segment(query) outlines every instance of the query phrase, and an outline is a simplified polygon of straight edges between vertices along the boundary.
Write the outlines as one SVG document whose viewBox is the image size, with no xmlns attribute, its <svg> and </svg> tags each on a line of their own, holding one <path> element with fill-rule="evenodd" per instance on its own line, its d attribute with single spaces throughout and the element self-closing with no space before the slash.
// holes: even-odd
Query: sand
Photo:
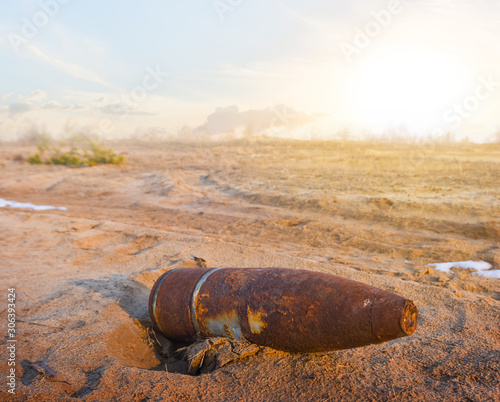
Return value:
<svg viewBox="0 0 500 402">
<path fill-rule="evenodd" d="M 16 294 L 16 394 L 7 394 L 7 337 L 2 338 L 0 399 L 26 400 L 211 401 L 277 401 L 444 400 L 499 401 L 500 397 L 500 280 L 478 276 L 473 269 L 452 268 L 449 274 L 426 264 L 472 260 L 490 262 L 493 270 L 500 269 L 500 145 L 446 144 L 398 144 L 338 141 L 324 143 L 261 139 L 214 143 L 112 143 L 114 149 L 127 155 L 127 165 L 78 168 L 59 166 L 30 166 L 25 159 L 36 151 L 34 146 L 0 145 L 0 199 L 68 208 L 64 211 L 0 208 L 0 278 L 3 288 L 0 321 L 2 333 L 7 334 L 7 289 L 14 286 Z M 220 339 L 199 342 L 182 349 L 153 333 L 147 313 L 147 300 L 154 281 L 168 269 L 201 265 L 212 267 L 286 267 L 330 273 L 390 290 L 416 302 L 421 317 L 415 335 L 383 344 L 318 354 L 290 354 L 243 343 L 232 344 Z"/>
</svg>

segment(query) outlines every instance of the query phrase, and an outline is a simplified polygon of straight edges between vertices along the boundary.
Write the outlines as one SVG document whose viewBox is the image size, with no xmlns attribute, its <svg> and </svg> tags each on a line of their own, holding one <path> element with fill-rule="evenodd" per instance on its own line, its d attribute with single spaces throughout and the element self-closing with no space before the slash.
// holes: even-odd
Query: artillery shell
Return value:
<svg viewBox="0 0 500 402">
<path fill-rule="evenodd" d="M 191 342 L 199 338 L 215 337 L 219 336 L 246 340 L 253 343 L 289 352 L 318 352 L 344 349 L 385 342 L 414 333 L 419 315 L 413 302 L 390 292 L 368 285 L 333 275 L 303 270 L 280 268 L 179 268 L 167 272 L 158 279 L 150 293 L 149 310 L 154 327 L 172 341 Z"/>
</svg>

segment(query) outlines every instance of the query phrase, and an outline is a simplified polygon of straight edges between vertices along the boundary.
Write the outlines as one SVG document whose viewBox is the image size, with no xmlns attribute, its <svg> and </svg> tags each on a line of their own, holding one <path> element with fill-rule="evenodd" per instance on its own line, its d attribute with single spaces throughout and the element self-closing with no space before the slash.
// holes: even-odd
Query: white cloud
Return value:
<svg viewBox="0 0 500 402">
<path fill-rule="evenodd" d="M 70 111 L 75 111 L 90 110 L 89 106 L 79 103 L 62 105 L 62 104 L 54 100 L 52 100 L 42 104 L 39 106 L 30 102 L 16 102 L 4 107 L 9 111 L 11 115 L 14 115 L 27 112 L 38 111 L 53 111 L 57 112 Z M 36 99 L 37 96 L 33 96 L 32 99 Z M 38 99 L 40 95 L 38 94 Z M 25 97 L 26 99 L 29 95 Z"/>
<path fill-rule="evenodd" d="M 89 107 L 85 105 L 81 104 L 72 104 L 70 105 L 64 106 L 63 109 L 70 110 L 84 110 L 89 109 Z"/>
<path fill-rule="evenodd" d="M 34 110 L 34 108 L 32 104 L 28 102 L 29 103 L 22 103 L 18 102 L 20 103 L 13 103 L 9 105 L 9 112 L 13 115 L 28 112 Z"/>
<path fill-rule="evenodd" d="M 36 101 L 42 100 L 46 98 L 47 97 L 47 93 L 45 91 L 41 90 L 36 90 L 26 95 L 17 95 L 17 99 L 19 100 Z"/>
<path fill-rule="evenodd" d="M 295 18 L 310 28 L 314 31 L 320 33 L 319 38 L 325 39 L 329 41 L 334 41 L 338 40 L 339 36 L 338 32 L 339 28 L 338 23 L 332 25 L 331 21 L 318 19 L 313 17 L 307 16 L 303 13 L 295 10 L 289 6 L 283 4 L 279 4 L 279 7 L 286 13 Z"/>
<path fill-rule="evenodd" d="M 41 106 L 41 109 L 56 109 L 61 108 L 61 104 L 59 102 L 55 101 L 49 101 Z"/>
<path fill-rule="evenodd" d="M 85 68 L 77 64 L 74 64 L 51 56 L 47 54 L 34 45 L 26 45 L 26 48 L 30 50 L 35 56 L 67 74 L 72 76 L 76 78 L 100 84 L 107 87 L 114 88 L 111 84 L 107 82 L 96 73 Z"/>
<path fill-rule="evenodd" d="M 47 97 L 47 93 L 45 91 L 41 90 L 35 90 L 26 96 L 26 99 L 32 101 L 36 101 L 45 99 Z"/>
<path fill-rule="evenodd" d="M 102 113 L 110 115 L 120 115 L 124 116 L 131 115 L 155 115 L 159 113 L 146 110 L 141 110 L 128 103 L 119 101 L 112 103 L 96 108 L 102 112 Z"/>
<path fill-rule="evenodd" d="M 13 93 L 6 93 L 8 94 L 4 94 L 2 97 L 3 100 L 7 100 L 9 97 L 13 95 Z"/>
</svg>

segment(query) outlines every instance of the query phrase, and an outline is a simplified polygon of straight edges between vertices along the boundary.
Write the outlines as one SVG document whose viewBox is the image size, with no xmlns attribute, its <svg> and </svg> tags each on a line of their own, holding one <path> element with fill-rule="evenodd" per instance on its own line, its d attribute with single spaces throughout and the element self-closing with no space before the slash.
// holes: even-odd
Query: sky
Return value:
<svg viewBox="0 0 500 402">
<path fill-rule="evenodd" d="M 0 140 L 19 139 L 28 132 L 45 130 L 56 136 L 84 130 L 110 139 L 129 136 L 174 135 L 231 130 L 231 125 L 223 121 L 230 110 L 235 132 L 307 138 L 328 138 L 339 135 L 357 138 L 379 135 L 440 138 L 449 133 L 458 140 L 467 139 L 477 142 L 497 140 L 500 126 L 500 0 L 407 0 L 334 2 L 330 1 L 194 0 L 184 2 L 112 0 L 3 0 L 0 4 Z M 249 116 L 258 116 L 258 132 Z"/>
</svg>

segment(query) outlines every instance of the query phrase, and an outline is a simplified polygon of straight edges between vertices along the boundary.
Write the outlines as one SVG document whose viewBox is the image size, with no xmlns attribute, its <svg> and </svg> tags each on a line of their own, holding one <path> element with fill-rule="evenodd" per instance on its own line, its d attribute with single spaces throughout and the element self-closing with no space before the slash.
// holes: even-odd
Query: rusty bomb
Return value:
<svg viewBox="0 0 500 402">
<path fill-rule="evenodd" d="M 413 302 L 391 292 L 359 282 L 328 274 L 296 269 L 281 268 L 178 268 L 167 272 L 158 279 L 152 289 L 149 301 L 149 313 L 155 329 L 173 341 L 192 342 L 199 338 L 218 337 L 241 339 L 260 345 L 288 352 L 321 352 L 351 348 L 380 343 L 413 334 L 417 327 L 418 311 Z"/>
</svg>

